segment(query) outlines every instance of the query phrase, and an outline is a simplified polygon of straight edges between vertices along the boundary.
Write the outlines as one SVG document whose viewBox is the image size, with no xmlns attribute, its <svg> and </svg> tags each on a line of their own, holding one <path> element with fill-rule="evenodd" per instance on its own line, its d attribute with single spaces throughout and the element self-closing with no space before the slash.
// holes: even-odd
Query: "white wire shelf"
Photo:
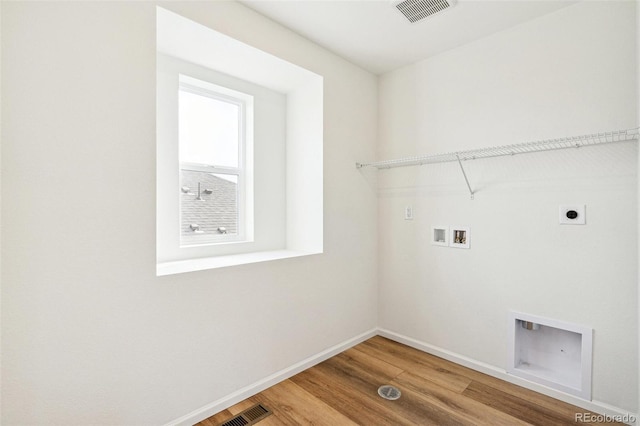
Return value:
<svg viewBox="0 0 640 426">
<path fill-rule="evenodd" d="M 365 163 L 356 163 L 356 168 L 371 167 L 381 169 L 449 162 L 456 162 L 486 158 L 509 156 L 520 154 L 575 148 L 586 146 L 630 141 L 639 139 L 640 128 L 631 129 L 554 139 L 544 140 L 494 147 L 431 155 L 409 157 Z"/>
</svg>

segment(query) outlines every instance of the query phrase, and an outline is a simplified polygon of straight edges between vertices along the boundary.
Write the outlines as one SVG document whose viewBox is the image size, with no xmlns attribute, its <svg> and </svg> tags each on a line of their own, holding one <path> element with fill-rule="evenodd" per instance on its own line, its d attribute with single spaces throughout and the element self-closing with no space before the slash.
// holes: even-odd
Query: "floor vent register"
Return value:
<svg viewBox="0 0 640 426">
<path fill-rule="evenodd" d="M 261 404 L 258 404 L 240 413 L 231 419 L 219 425 L 222 426 L 246 426 L 253 425 L 267 417 L 273 413 L 271 411 Z"/>
</svg>

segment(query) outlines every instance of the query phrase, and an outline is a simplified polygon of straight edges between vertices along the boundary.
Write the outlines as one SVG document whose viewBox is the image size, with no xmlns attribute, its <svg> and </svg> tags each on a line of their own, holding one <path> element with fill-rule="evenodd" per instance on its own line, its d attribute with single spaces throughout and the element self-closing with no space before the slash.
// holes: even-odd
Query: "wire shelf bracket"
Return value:
<svg viewBox="0 0 640 426">
<path fill-rule="evenodd" d="M 599 133 L 553 139 L 542 140 L 516 144 L 439 154 L 409 157 L 365 163 L 356 163 L 356 168 L 372 167 L 380 169 L 451 162 L 458 162 L 472 200 L 474 198 L 474 192 L 470 184 L 462 162 L 472 160 L 505 156 L 511 156 L 519 154 L 550 151 L 596 145 L 633 141 L 639 141 L 640 127 L 626 130 L 621 130 Z"/>
<path fill-rule="evenodd" d="M 456 155 L 457 161 L 459 165 L 464 178 L 468 189 L 470 193 L 470 197 L 472 201 L 474 198 L 474 192 L 472 189 L 470 184 L 463 166 L 461 161 L 459 155 Z"/>
</svg>

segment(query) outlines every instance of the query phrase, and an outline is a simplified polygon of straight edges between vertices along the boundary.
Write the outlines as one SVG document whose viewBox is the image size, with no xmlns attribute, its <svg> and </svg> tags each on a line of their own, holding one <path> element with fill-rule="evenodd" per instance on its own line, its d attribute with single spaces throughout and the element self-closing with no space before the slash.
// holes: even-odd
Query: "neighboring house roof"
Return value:
<svg viewBox="0 0 640 426">
<path fill-rule="evenodd" d="M 181 219 L 181 236 L 183 243 L 202 235 L 220 235 L 219 227 L 225 228 L 228 234 L 238 234 L 237 184 L 209 173 L 195 171 L 181 170 L 180 175 Z M 201 232 L 196 233 L 190 225 L 198 225 Z M 203 200 L 198 200 L 198 183 L 200 183 L 201 190 L 200 195 Z M 188 193 L 182 192 L 181 188 L 189 188 Z"/>
</svg>

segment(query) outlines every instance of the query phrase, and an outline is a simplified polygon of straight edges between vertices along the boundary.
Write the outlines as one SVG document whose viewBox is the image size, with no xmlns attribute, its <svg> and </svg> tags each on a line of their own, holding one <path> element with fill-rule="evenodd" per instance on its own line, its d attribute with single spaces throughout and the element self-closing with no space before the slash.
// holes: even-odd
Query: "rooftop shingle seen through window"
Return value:
<svg viewBox="0 0 640 426">
<path fill-rule="evenodd" d="M 214 174 L 196 171 L 180 170 L 180 186 L 189 188 L 188 193 L 180 191 L 181 203 L 181 237 L 185 243 L 200 235 L 221 235 L 217 228 L 225 228 L 228 234 L 238 234 L 237 183 Z M 197 233 L 191 228 L 191 224 L 197 224 L 201 233 Z M 200 201 L 198 197 L 198 184 L 200 184 Z M 235 175 L 229 175 L 229 179 L 235 178 Z"/>
</svg>

